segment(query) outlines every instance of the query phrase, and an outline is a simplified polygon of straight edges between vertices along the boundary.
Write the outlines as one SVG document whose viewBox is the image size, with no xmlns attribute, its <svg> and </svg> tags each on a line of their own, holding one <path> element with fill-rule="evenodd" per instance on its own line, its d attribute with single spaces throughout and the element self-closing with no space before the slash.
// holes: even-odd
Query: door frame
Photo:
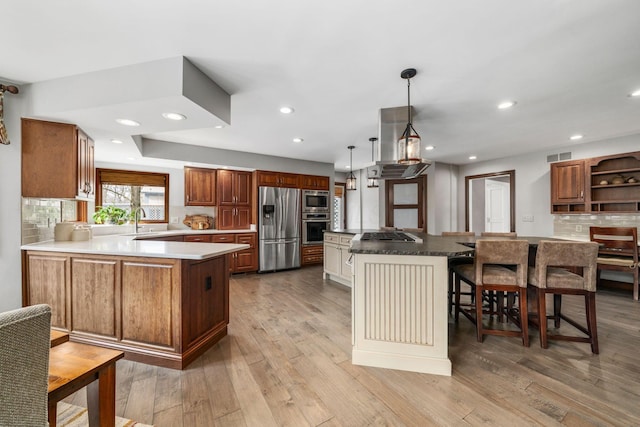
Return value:
<svg viewBox="0 0 640 427">
<path fill-rule="evenodd" d="M 395 205 L 391 204 L 394 198 L 393 188 L 393 184 L 401 184 L 416 183 L 418 186 L 418 203 L 414 205 L 397 205 L 409 209 L 418 209 L 418 227 L 426 233 L 427 217 L 427 209 L 426 204 L 427 200 L 427 196 L 426 192 L 427 188 L 427 175 L 422 175 L 411 179 L 401 179 L 393 180 L 389 179 L 385 180 L 385 227 L 393 227 L 393 212 Z"/>
<path fill-rule="evenodd" d="M 475 175 L 465 176 L 465 230 L 469 232 L 470 226 L 469 222 L 470 220 L 470 214 L 469 210 L 470 202 L 469 197 L 470 181 L 474 179 L 489 178 L 501 176 L 509 176 L 510 188 L 510 231 L 515 233 L 515 189 L 516 185 L 515 176 L 515 170 L 508 170 L 506 171 Z"/>
</svg>

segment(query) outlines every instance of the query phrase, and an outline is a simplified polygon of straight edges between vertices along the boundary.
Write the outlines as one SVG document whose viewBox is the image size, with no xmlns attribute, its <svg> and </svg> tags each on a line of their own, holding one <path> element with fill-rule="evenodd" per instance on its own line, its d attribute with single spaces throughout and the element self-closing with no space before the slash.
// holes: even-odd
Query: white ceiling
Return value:
<svg viewBox="0 0 640 427">
<path fill-rule="evenodd" d="M 5 82 L 32 83 L 183 55 L 231 95 L 231 125 L 221 129 L 207 127 L 168 132 L 161 116 L 156 124 L 145 118 L 145 136 L 155 139 L 331 163 L 343 171 L 349 160 L 347 146 L 354 145 L 354 168 L 360 168 L 372 159 L 369 138 L 377 135 L 378 109 L 406 105 L 406 81 L 400 78 L 400 71 L 411 66 L 419 71 L 411 81 L 411 98 L 415 109 L 414 126 L 426 144 L 437 148 L 424 154 L 430 159 L 457 164 L 469 163 L 468 155 L 477 155 L 479 161 L 541 150 L 553 151 L 570 144 L 569 136 L 577 132 L 586 136 L 579 144 L 640 132 L 640 98 L 630 98 L 627 94 L 640 88 L 640 0 L 411 0 L 400 2 L 385 0 L 266 1 L 164 0 L 125 1 L 69 0 L 57 2 L 15 0 L 3 3 L 1 77 Z M 108 120 L 96 135 L 98 160 L 123 160 L 132 148 L 111 143 L 109 139 L 136 132 Z M 508 98 L 518 102 L 511 110 L 498 110 L 495 105 Z M 282 104 L 295 107 L 295 113 L 286 117 L 277 111 Z M 305 138 L 303 143 L 291 142 L 294 137 Z"/>
</svg>

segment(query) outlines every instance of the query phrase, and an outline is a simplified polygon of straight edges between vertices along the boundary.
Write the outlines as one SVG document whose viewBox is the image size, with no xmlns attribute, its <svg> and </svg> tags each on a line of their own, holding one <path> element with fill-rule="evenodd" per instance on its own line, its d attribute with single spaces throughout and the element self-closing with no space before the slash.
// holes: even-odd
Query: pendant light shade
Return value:
<svg viewBox="0 0 640 427">
<path fill-rule="evenodd" d="M 352 146 L 347 146 L 350 151 L 350 171 L 347 177 L 346 182 L 346 190 L 356 190 L 356 178 L 354 174 L 353 175 L 352 156 L 352 150 L 356 147 L 351 145 Z"/>
<path fill-rule="evenodd" d="M 378 180 L 375 178 L 368 178 L 367 181 L 367 187 L 370 188 L 378 188 L 379 186 Z M 375 162 L 374 151 L 375 142 L 376 142 L 378 138 L 373 137 L 368 139 L 371 143 L 372 151 L 372 155 L 371 159 L 372 163 Z"/>
<path fill-rule="evenodd" d="M 412 68 L 402 70 L 401 77 L 407 80 L 407 91 L 408 97 L 407 108 L 408 122 L 402 135 L 398 141 L 398 163 L 409 164 L 414 164 L 422 162 L 420 156 L 421 141 L 420 137 L 413 127 L 412 124 L 412 118 L 410 98 L 410 79 L 416 75 L 417 71 Z"/>
</svg>

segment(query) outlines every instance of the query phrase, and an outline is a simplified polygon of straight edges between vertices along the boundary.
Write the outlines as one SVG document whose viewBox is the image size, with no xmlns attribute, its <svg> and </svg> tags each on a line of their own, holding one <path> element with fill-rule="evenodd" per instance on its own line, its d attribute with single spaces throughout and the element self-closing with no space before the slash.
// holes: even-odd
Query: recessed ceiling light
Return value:
<svg viewBox="0 0 640 427">
<path fill-rule="evenodd" d="M 473 160 L 477 159 L 477 156 L 473 155 L 471 155 L 470 157 L 469 155 L 469 160 Z"/>
<path fill-rule="evenodd" d="M 428 145 L 430 146 L 426 146 L 425 149 L 425 150 L 430 151 L 434 149 L 436 147 L 432 145 Z"/>
<path fill-rule="evenodd" d="M 130 119 L 126 119 L 119 118 L 115 120 L 117 121 L 116 122 L 122 125 L 129 126 L 140 126 L 140 123 L 136 121 Z"/>
<path fill-rule="evenodd" d="M 167 113 L 162 113 L 162 116 L 167 119 L 177 121 L 185 120 L 186 118 L 186 116 L 182 114 L 173 112 L 165 112 Z"/>
<path fill-rule="evenodd" d="M 346 169 L 350 169 L 350 165 L 346 165 L 345 167 Z"/>
<path fill-rule="evenodd" d="M 298 137 L 297 138 L 293 138 L 293 142 L 298 143 L 299 143 L 303 142 L 303 139 Z"/>
<path fill-rule="evenodd" d="M 122 144 L 123 142 L 122 140 L 116 139 L 111 139 L 111 142 L 115 144 Z"/>
<path fill-rule="evenodd" d="M 583 135 L 579 134 L 575 134 L 575 135 L 570 136 L 570 140 L 579 140 L 583 138 Z"/>
<path fill-rule="evenodd" d="M 280 108 L 280 112 L 284 114 L 290 114 L 294 112 L 294 109 L 292 107 L 286 106 L 284 106 Z"/>
<path fill-rule="evenodd" d="M 498 104 L 497 108 L 500 109 L 507 109 L 512 107 L 517 104 L 516 103 L 515 101 L 505 101 Z"/>
<path fill-rule="evenodd" d="M 639 89 L 629 94 L 631 95 L 628 96 L 633 97 L 640 97 L 640 89 Z"/>
<path fill-rule="evenodd" d="M 134 157 L 127 157 L 128 160 L 135 160 Z"/>
<path fill-rule="evenodd" d="M 225 127 L 222 125 L 216 125 L 215 128 L 217 129 L 221 129 Z"/>
</svg>

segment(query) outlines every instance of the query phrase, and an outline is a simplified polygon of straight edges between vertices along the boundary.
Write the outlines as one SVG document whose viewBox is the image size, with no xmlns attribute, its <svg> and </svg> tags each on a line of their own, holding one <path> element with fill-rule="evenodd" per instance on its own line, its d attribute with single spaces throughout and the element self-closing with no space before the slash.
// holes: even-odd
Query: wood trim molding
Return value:
<svg viewBox="0 0 640 427">
<path fill-rule="evenodd" d="M 469 231 L 470 226 L 469 221 L 469 191 L 470 181 L 474 179 L 478 179 L 495 177 L 508 175 L 510 180 L 510 231 L 515 233 L 515 189 L 516 185 L 515 176 L 515 170 L 508 170 L 506 171 L 475 175 L 465 176 L 465 231 Z"/>
</svg>

